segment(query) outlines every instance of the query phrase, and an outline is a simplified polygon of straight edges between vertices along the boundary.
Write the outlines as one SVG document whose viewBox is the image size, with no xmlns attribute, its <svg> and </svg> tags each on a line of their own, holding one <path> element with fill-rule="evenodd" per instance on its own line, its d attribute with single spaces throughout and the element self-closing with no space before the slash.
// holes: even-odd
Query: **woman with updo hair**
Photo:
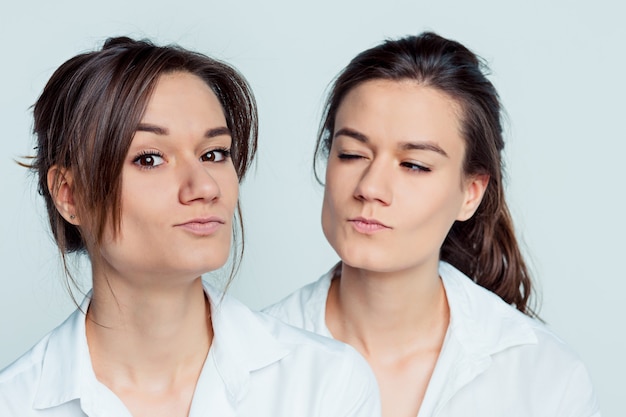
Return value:
<svg viewBox="0 0 626 417">
<path fill-rule="evenodd" d="M 176 46 L 159 46 L 122 37 L 107 40 L 101 50 L 77 55 L 56 69 L 34 107 L 34 129 L 37 139 L 36 155 L 29 166 L 37 176 L 40 193 L 44 198 L 52 231 L 68 275 L 66 254 L 86 253 L 90 262 L 93 288 L 76 311 L 62 324 L 0 373 L 0 417 L 144 416 L 257 416 L 376 417 L 380 415 L 377 384 L 366 362 L 354 350 L 341 343 L 290 327 L 268 316 L 256 313 L 201 279 L 202 274 L 222 268 L 231 253 L 233 237 L 241 236 L 238 189 L 254 156 L 257 143 L 257 112 L 254 97 L 245 79 L 232 66 Z"/>
</svg>

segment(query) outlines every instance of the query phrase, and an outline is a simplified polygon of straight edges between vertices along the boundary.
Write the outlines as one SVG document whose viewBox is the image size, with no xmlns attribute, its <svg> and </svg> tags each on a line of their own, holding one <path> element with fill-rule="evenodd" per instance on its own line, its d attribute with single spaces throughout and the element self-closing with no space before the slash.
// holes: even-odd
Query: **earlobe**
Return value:
<svg viewBox="0 0 626 417">
<path fill-rule="evenodd" d="M 465 185 L 465 198 L 457 219 L 460 221 L 465 221 L 471 218 L 479 207 L 488 185 L 490 178 L 488 174 L 482 174 L 473 176 L 467 179 Z"/>
<path fill-rule="evenodd" d="M 48 188 L 58 212 L 70 223 L 76 225 L 80 224 L 77 215 L 77 209 L 74 198 L 73 177 L 71 170 L 65 168 L 61 168 L 55 165 L 48 170 L 47 179 Z"/>
</svg>

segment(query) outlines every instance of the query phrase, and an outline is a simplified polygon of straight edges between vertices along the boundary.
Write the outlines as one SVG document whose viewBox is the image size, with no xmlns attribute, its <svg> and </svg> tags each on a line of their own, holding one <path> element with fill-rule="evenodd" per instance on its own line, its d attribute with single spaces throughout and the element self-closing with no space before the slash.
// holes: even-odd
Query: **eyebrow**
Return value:
<svg viewBox="0 0 626 417">
<path fill-rule="evenodd" d="M 169 129 L 157 125 L 142 123 L 140 123 L 137 127 L 136 131 L 141 132 L 147 132 L 152 133 L 158 135 L 169 135 Z M 229 128 L 225 127 L 218 127 L 211 129 L 207 130 L 204 135 L 205 138 L 211 138 L 219 136 L 226 135 L 231 136 L 231 132 Z"/>
<path fill-rule="evenodd" d="M 400 144 L 400 148 L 403 150 L 425 150 L 435 152 L 440 154 L 445 157 L 449 157 L 447 153 L 443 149 L 437 145 L 433 143 L 427 142 L 405 142 Z"/>
<path fill-rule="evenodd" d="M 449 157 L 447 153 L 439 146 L 431 142 L 403 142 L 398 145 L 401 150 L 423 150 L 435 152 L 442 155 L 442 156 Z M 354 139 L 360 142 L 365 143 L 369 143 L 369 138 L 365 135 L 359 132 L 349 128 L 341 128 L 334 134 L 334 138 L 337 138 L 339 136 L 346 136 Z"/>
</svg>

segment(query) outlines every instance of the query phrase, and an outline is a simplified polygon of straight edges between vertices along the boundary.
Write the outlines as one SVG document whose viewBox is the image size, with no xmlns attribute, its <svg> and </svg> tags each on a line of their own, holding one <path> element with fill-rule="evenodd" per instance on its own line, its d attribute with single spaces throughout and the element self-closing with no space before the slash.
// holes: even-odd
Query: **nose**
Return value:
<svg viewBox="0 0 626 417">
<path fill-rule="evenodd" d="M 383 160 L 374 159 L 363 171 L 355 189 L 354 198 L 361 201 L 372 202 L 377 202 L 384 205 L 388 205 L 392 203 L 393 189 L 392 191 L 393 181 L 392 174 L 390 166 L 386 166 Z"/>
<path fill-rule="evenodd" d="M 221 195 L 221 191 L 218 183 L 212 174 L 206 164 L 196 159 L 193 161 L 188 161 L 180 166 L 180 180 L 179 199 L 182 204 L 189 204 L 198 201 L 210 202 L 218 199 Z"/>
</svg>

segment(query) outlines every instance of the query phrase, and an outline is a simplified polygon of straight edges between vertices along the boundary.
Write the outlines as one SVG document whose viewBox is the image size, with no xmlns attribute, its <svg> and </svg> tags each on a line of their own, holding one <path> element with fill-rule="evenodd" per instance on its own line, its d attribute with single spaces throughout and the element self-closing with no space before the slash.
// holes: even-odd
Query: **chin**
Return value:
<svg viewBox="0 0 626 417">
<path fill-rule="evenodd" d="M 343 263 L 351 267 L 351 268 L 375 272 L 390 272 L 397 269 L 392 260 L 393 260 L 389 253 L 382 253 L 378 251 L 374 252 L 370 251 L 356 251 L 352 248 L 344 251 L 336 251 Z"/>
<path fill-rule="evenodd" d="M 222 261 L 212 260 L 210 262 L 206 262 L 200 265 L 193 269 L 195 274 L 200 275 L 213 272 L 218 270 L 224 267 L 226 263 L 226 258 Z"/>
</svg>

